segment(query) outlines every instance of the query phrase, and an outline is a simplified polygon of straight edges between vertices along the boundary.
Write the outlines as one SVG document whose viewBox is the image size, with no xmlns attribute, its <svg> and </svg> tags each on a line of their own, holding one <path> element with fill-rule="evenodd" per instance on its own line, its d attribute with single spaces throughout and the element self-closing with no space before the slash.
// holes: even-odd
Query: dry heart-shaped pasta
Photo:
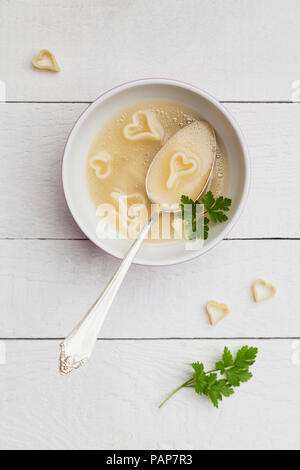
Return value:
<svg viewBox="0 0 300 470">
<path fill-rule="evenodd" d="M 255 302 L 258 302 L 272 298 L 276 294 L 276 290 L 275 286 L 262 279 L 258 279 L 253 283 L 252 288 L 254 298 Z M 264 294 L 260 294 L 258 291 L 260 290 L 264 290 Z"/>
<path fill-rule="evenodd" d="M 112 158 L 110 154 L 107 152 L 102 151 L 104 152 L 99 152 L 98 154 L 94 155 L 90 161 L 90 165 L 94 170 L 95 168 L 95 173 L 98 178 L 103 179 L 110 175 L 111 169 L 111 167 L 110 162 Z"/>
<path fill-rule="evenodd" d="M 59 72 L 60 68 L 53 53 L 46 49 L 44 49 L 40 51 L 38 56 L 33 59 L 32 63 L 34 67 L 40 70 L 46 70 L 54 72 Z"/>
<path fill-rule="evenodd" d="M 187 156 L 182 152 L 177 152 L 171 157 L 170 162 L 170 175 L 167 181 L 167 187 L 168 189 L 172 188 L 178 177 L 194 173 L 198 167 L 198 163 L 195 158 L 191 156 Z"/>
<path fill-rule="evenodd" d="M 133 114 L 132 123 L 127 124 L 124 128 L 123 132 L 126 139 L 134 141 L 142 139 L 155 140 L 159 141 L 163 139 L 164 135 L 164 130 L 153 111 L 139 110 Z"/>
<path fill-rule="evenodd" d="M 206 308 L 209 318 L 211 325 L 214 326 L 216 325 L 222 320 L 230 313 L 229 309 L 227 305 L 223 303 L 219 303 L 216 301 L 211 301 L 207 304 Z"/>
</svg>

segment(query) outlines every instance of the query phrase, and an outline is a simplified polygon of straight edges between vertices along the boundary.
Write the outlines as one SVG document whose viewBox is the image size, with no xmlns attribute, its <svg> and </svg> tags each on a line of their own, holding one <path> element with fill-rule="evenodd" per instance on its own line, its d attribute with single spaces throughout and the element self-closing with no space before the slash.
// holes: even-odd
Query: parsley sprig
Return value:
<svg viewBox="0 0 300 470">
<path fill-rule="evenodd" d="M 255 362 L 258 351 L 257 348 L 244 346 L 236 353 L 235 359 L 229 349 L 225 347 L 221 360 L 217 362 L 214 370 L 206 372 L 203 363 L 196 362 L 191 365 L 194 370 L 193 376 L 170 394 L 159 406 L 160 408 L 176 393 L 183 388 L 192 387 L 197 394 L 209 397 L 214 406 L 218 409 L 219 403 L 224 397 L 228 397 L 234 394 L 234 387 L 238 387 L 243 383 L 248 382 L 252 377 L 252 373 L 248 370 Z"/>
<path fill-rule="evenodd" d="M 185 228 L 190 240 L 201 238 L 205 240 L 208 238 L 210 223 L 216 224 L 224 222 L 228 220 L 228 216 L 224 213 L 229 211 L 232 203 L 231 199 L 220 196 L 216 199 L 211 191 L 208 191 L 201 200 L 194 201 L 187 196 L 183 195 L 181 197 L 181 218 L 187 222 Z M 199 211 L 199 206 L 201 203 L 204 207 L 204 212 Z M 189 209 L 189 213 L 187 215 L 187 208 Z"/>
</svg>

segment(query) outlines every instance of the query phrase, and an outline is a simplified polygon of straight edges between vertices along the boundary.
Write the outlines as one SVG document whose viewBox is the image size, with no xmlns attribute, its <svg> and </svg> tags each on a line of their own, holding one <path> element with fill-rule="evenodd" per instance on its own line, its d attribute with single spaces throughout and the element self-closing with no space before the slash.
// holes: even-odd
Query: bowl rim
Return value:
<svg viewBox="0 0 300 470">
<path fill-rule="evenodd" d="M 245 208 L 248 199 L 251 183 L 251 164 L 248 146 L 243 132 L 237 121 L 224 105 L 208 92 L 193 84 L 173 78 L 157 77 L 135 79 L 124 82 L 106 90 L 102 93 L 85 108 L 74 123 L 67 138 L 63 152 L 61 170 L 62 185 L 65 199 L 72 216 L 77 225 L 84 235 L 100 249 L 117 259 L 123 259 L 115 254 L 113 249 L 109 249 L 100 245 L 99 242 L 89 236 L 86 232 L 85 228 L 77 216 L 76 211 L 72 202 L 72 198 L 69 193 L 66 175 L 66 156 L 71 146 L 76 133 L 83 122 L 97 105 L 100 102 L 118 93 L 119 91 L 145 84 L 154 85 L 161 85 L 162 84 L 174 86 L 178 86 L 187 90 L 195 92 L 199 95 L 213 104 L 222 113 L 232 126 L 240 143 L 245 166 L 245 179 L 242 194 L 234 215 L 228 222 L 226 226 L 214 240 L 208 243 L 200 252 L 196 251 L 188 251 L 189 255 L 184 259 L 159 264 L 148 262 L 133 261 L 133 264 L 156 267 L 176 265 L 190 261 L 207 253 L 214 248 L 223 240 L 227 237 L 240 218 Z"/>
</svg>

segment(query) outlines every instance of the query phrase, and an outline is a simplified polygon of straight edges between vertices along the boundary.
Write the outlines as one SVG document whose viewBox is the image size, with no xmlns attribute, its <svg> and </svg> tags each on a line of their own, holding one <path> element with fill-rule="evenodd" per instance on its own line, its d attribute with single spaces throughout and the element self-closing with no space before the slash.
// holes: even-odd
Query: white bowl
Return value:
<svg viewBox="0 0 300 470">
<path fill-rule="evenodd" d="M 138 80 L 123 84 L 104 93 L 85 110 L 73 127 L 65 147 L 62 170 L 63 184 L 66 200 L 74 219 L 86 236 L 98 246 L 110 254 L 122 259 L 131 244 L 129 240 L 111 239 L 99 239 L 96 234 L 97 219 L 95 207 L 89 196 L 87 187 L 85 166 L 88 150 L 92 140 L 99 129 L 111 116 L 124 107 L 137 102 L 154 99 L 162 99 L 178 102 L 195 110 L 212 125 L 225 147 L 229 158 L 230 172 L 230 181 L 227 196 L 233 199 L 233 203 L 229 215 L 229 220 L 225 223 L 214 226 L 210 231 L 209 238 L 200 250 L 186 250 L 186 243 L 182 241 L 176 241 L 157 243 L 144 243 L 135 259 L 135 263 L 154 266 L 159 265 L 169 265 L 190 260 L 206 252 L 215 246 L 226 236 L 238 219 L 244 207 L 249 189 L 250 169 L 247 147 L 240 129 L 225 107 L 203 90 L 189 84 L 175 80 L 154 78 Z"/>
</svg>

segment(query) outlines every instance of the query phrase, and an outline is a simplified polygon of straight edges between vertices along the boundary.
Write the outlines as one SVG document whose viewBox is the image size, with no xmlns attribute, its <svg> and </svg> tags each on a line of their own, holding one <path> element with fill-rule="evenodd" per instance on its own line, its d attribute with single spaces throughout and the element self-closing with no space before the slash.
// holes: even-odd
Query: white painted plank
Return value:
<svg viewBox="0 0 300 470">
<path fill-rule="evenodd" d="M 255 241 L 225 241 L 203 257 L 182 265 L 157 268 L 132 266 L 105 323 L 101 336 L 106 338 L 221 337 L 288 337 L 300 336 L 300 325 L 298 289 L 300 282 L 299 262 L 300 258 L 300 241 Z M 87 241 L 2 241 L 0 243 L 0 337 L 21 338 L 51 338 L 66 336 L 78 322 L 101 292 L 116 269 L 119 262 L 106 254 Z M 254 303 L 250 286 L 258 277 L 274 283 L 278 290 L 276 297 L 258 304 Z M 232 314 L 215 327 L 210 326 L 205 309 L 207 302 L 213 299 L 227 303 Z"/>
<path fill-rule="evenodd" d="M 82 237 L 83 235 L 73 220 L 66 204 L 62 188 L 61 175 L 61 164 L 65 143 L 73 123 L 86 105 L 19 105 L 6 104 L 0 106 L 0 163 L 1 167 L 0 180 L 0 237 L 39 237 L 43 238 L 62 237 Z"/>
<path fill-rule="evenodd" d="M 38 0 L 0 0 L 1 27 L 0 32 L 0 79 L 7 83 L 7 96 L 8 100 L 81 101 L 92 100 L 106 89 L 124 81 L 149 76 L 166 76 L 193 82 L 224 100 L 291 100 L 291 83 L 299 77 L 300 58 L 298 48 L 300 5 L 298 0 L 237 0 L 150 0 L 54 0 L 50 2 Z M 48 48 L 55 53 L 62 69 L 60 74 L 41 73 L 31 67 L 31 59 L 41 48 Z"/>
<path fill-rule="evenodd" d="M 258 363 L 253 367 L 254 377 L 249 383 L 241 385 L 234 396 L 224 399 L 217 411 L 207 399 L 196 395 L 191 389 L 181 391 L 160 410 L 157 406 L 172 390 L 188 378 L 190 373 L 189 363 L 196 360 L 203 361 L 208 368 L 212 367 L 226 344 L 235 352 L 245 341 L 110 341 L 98 342 L 94 355 L 89 364 L 69 377 L 60 377 L 57 369 L 58 341 L 18 341 L 6 342 L 7 352 L 7 365 L 0 366 L 1 394 L 0 449 L 168 449 L 299 449 L 300 395 L 299 366 L 292 363 L 293 342 L 289 340 L 252 341 L 247 344 L 259 347 Z"/>
<path fill-rule="evenodd" d="M 66 139 L 73 123 L 86 106 L 82 104 L 7 104 L 0 107 L 0 237 L 33 238 L 77 238 L 82 236 L 67 209 L 61 186 L 61 159 Z M 300 117 L 300 106 L 296 104 L 233 104 L 228 106 L 242 126 L 248 142 L 253 165 L 252 187 L 246 211 L 230 236 L 239 238 L 260 237 L 300 237 L 300 187 L 298 182 L 300 171 L 299 149 L 300 145 L 299 123 Z"/>
<path fill-rule="evenodd" d="M 299 154 L 300 142 L 299 124 L 300 114 L 300 108 L 299 104 L 283 105 L 258 105 L 252 104 L 250 105 L 230 105 L 229 110 L 233 113 L 243 130 L 248 144 L 252 166 L 252 178 L 249 199 L 245 211 L 235 228 L 230 232 L 230 237 L 300 237 L 300 188 L 299 184 L 300 164 Z"/>
</svg>

